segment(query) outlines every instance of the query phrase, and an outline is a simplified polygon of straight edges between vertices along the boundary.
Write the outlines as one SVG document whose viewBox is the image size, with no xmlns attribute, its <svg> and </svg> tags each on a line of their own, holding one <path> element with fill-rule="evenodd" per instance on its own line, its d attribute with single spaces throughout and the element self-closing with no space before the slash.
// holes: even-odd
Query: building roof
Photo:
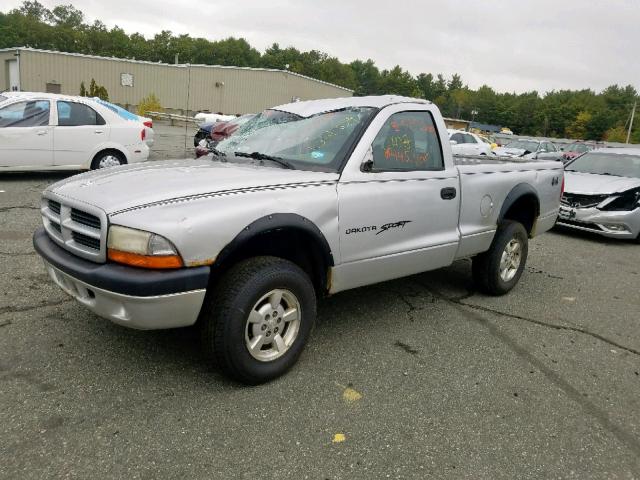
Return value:
<svg viewBox="0 0 640 480">
<path fill-rule="evenodd" d="M 501 126 L 476 122 L 470 122 L 470 128 L 474 128 L 479 130 L 493 132 L 498 134 L 501 130 Z"/>
<path fill-rule="evenodd" d="M 282 73 L 302 78 L 323 84 L 349 92 L 353 92 L 353 90 L 328 82 L 297 73 L 286 70 L 273 69 L 269 68 L 245 67 L 218 65 L 194 64 L 171 64 L 165 63 L 114 57 L 107 57 L 77 53 L 62 52 L 53 50 L 39 49 L 28 47 L 15 47 L 11 48 L 1 48 L 0 52 L 17 51 L 26 51 L 51 54 L 85 58 L 90 59 L 104 60 L 161 66 L 177 68 L 187 68 L 191 67 L 204 68 L 229 69 L 252 71 L 273 72 Z"/>
<path fill-rule="evenodd" d="M 304 117 L 308 117 L 320 113 L 351 107 L 365 107 L 382 108 L 389 105 L 401 103 L 406 103 L 431 104 L 427 100 L 394 95 L 383 95 L 379 96 L 348 97 L 325 99 L 304 101 L 285 104 L 272 109 L 295 114 Z"/>
</svg>

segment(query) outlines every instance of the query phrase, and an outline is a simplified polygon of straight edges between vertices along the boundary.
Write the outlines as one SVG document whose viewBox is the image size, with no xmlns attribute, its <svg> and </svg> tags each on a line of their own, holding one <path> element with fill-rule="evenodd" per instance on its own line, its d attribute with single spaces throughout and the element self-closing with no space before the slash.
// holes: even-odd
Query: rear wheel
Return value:
<svg viewBox="0 0 640 480">
<path fill-rule="evenodd" d="M 91 165 L 91 169 L 99 169 L 112 167 L 122 165 L 127 163 L 126 159 L 122 153 L 112 150 L 99 152 L 93 160 Z"/>
<path fill-rule="evenodd" d="M 242 383 L 251 384 L 263 383 L 281 375 L 294 365 L 302 352 L 315 321 L 316 309 L 315 291 L 309 278 L 303 270 L 291 262 L 275 257 L 257 257 L 238 263 L 222 277 L 206 300 L 201 312 L 199 323 L 204 350 L 208 357 L 215 360 L 226 375 Z"/>
<path fill-rule="evenodd" d="M 472 269 L 474 281 L 480 290 L 491 295 L 502 295 L 510 291 L 518 282 L 525 267 L 528 251 L 528 234 L 523 225 L 518 222 L 506 220 L 498 228 L 492 243 L 488 251 L 474 257 L 472 263 Z"/>
</svg>

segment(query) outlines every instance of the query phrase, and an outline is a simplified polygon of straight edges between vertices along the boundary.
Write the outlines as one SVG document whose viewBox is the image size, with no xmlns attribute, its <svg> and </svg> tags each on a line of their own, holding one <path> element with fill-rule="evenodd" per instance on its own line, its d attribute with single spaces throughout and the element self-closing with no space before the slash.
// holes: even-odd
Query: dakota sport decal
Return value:
<svg viewBox="0 0 640 480">
<path fill-rule="evenodd" d="M 348 228 L 345 232 L 347 235 L 359 233 L 374 232 L 378 235 L 392 229 L 403 228 L 407 224 L 413 222 L 410 220 L 402 220 L 400 221 L 392 222 L 384 224 L 378 227 L 374 225 L 368 226 Z"/>
</svg>

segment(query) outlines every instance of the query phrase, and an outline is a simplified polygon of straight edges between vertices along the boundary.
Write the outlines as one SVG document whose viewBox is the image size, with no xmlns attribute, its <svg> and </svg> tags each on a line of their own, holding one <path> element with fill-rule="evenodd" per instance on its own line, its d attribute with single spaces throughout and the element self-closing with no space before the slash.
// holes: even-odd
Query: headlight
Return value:
<svg viewBox="0 0 640 480">
<path fill-rule="evenodd" d="M 609 201 L 599 209 L 606 211 L 630 211 L 640 206 L 640 189 L 634 189 L 621 194 L 612 196 L 610 201 Z"/>
<path fill-rule="evenodd" d="M 109 227 L 107 247 L 107 257 L 112 261 L 137 267 L 157 269 L 178 268 L 183 267 L 183 261 L 176 249 L 169 240 L 159 235 L 152 233 L 120 226 L 114 225 Z"/>
</svg>

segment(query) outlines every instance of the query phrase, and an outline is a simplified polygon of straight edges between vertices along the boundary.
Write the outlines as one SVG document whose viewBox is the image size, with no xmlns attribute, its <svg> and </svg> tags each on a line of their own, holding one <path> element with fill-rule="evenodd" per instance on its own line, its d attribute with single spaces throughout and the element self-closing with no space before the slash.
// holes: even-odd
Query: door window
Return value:
<svg viewBox="0 0 640 480">
<path fill-rule="evenodd" d="M 105 123 L 103 117 L 90 107 L 86 105 L 79 103 L 63 101 L 57 101 L 58 119 L 58 126 L 74 126 L 97 125 L 104 125 Z"/>
<path fill-rule="evenodd" d="M 413 112 L 404 112 L 393 114 L 385 123 L 376 137 L 372 145 L 373 153 L 373 171 L 403 171 L 426 170 L 440 170 L 444 168 L 444 164 L 439 140 L 431 114 L 424 111 L 417 111 Z"/>
<path fill-rule="evenodd" d="M 473 144 L 477 143 L 475 139 L 472 135 L 468 134 L 464 134 L 465 139 L 465 143 Z"/>
<path fill-rule="evenodd" d="M 30 127 L 47 126 L 49 122 L 50 105 L 49 101 L 41 100 L 35 101 L 26 101 L 14 103 L 6 106 L 0 109 L 0 128 L 7 127 Z"/>
<path fill-rule="evenodd" d="M 460 133 L 456 133 L 452 135 L 450 139 L 451 140 L 455 141 L 458 144 L 462 144 L 466 143 L 464 135 Z"/>
</svg>

